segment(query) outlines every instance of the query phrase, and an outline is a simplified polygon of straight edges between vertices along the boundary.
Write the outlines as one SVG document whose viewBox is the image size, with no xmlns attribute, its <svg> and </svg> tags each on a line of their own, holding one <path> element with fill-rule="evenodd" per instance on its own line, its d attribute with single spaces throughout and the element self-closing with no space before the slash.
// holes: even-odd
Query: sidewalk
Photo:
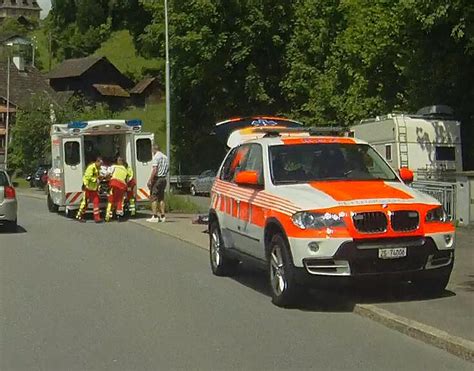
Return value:
<svg viewBox="0 0 474 371">
<path fill-rule="evenodd" d="M 433 345 L 446 350 L 460 357 L 474 362 L 474 228 L 458 228 L 457 235 L 455 266 L 447 289 L 441 297 L 435 298 L 424 297 L 408 285 L 387 290 L 374 290 L 361 292 L 341 293 L 339 298 L 354 304 L 354 312 L 358 314 L 381 323 L 386 326 Z M 150 216 L 144 211 L 135 218 L 128 221 L 173 237 L 208 251 L 208 242 L 207 225 L 191 224 L 196 215 L 182 214 L 168 214 L 165 223 L 149 223 L 145 221 Z M 44 192 L 37 190 L 21 190 L 18 194 L 38 198 L 45 198 Z"/>
</svg>

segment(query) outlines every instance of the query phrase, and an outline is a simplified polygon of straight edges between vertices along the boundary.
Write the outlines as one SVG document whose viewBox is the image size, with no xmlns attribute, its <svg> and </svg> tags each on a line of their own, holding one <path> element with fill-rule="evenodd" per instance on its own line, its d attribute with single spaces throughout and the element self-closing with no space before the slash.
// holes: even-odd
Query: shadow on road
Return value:
<svg viewBox="0 0 474 371">
<path fill-rule="evenodd" d="M 404 302 L 417 301 L 456 296 L 454 292 L 446 290 L 440 295 L 436 296 L 432 296 L 422 293 L 414 288 L 410 283 L 385 283 L 376 285 L 359 285 L 341 288 L 312 288 L 307 290 L 307 294 L 301 298 L 300 304 L 295 309 L 304 311 L 325 312 L 352 312 L 356 304 L 375 304 L 397 302 Z M 270 298 L 271 296 L 267 275 L 265 272 L 244 265 L 240 265 L 238 272 L 232 279 L 241 284 Z"/>
<path fill-rule="evenodd" d="M 4 226 L 0 226 L 0 235 L 7 234 L 18 234 L 27 233 L 27 231 L 24 227 L 20 226 L 17 227 L 17 229 L 13 231 Z"/>
</svg>

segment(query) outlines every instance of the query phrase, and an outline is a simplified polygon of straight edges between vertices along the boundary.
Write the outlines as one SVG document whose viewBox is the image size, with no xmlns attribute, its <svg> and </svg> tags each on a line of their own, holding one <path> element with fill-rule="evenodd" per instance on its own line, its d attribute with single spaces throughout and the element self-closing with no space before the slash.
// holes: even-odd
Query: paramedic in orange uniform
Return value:
<svg viewBox="0 0 474 371">
<path fill-rule="evenodd" d="M 124 164 L 123 158 L 119 157 L 118 156 L 116 165 L 113 166 L 113 169 L 109 183 L 110 190 L 108 203 L 106 215 L 106 222 L 112 220 L 114 208 L 116 213 L 118 221 L 122 221 L 121 220 L 124 214 L 123 211 L 123 203 L 125 195 L 127 191 L 128 171 Z"/>
<path fill-rule="evenodd" d="M 95 222 L 98 223 L 102 222 L 100 215 L 100 201 L 98 192 L 98 188 L 100 179 L 100 169 L 102 162 L 102 158 L 97 156 L 96 160 L 87 167 L 83 177 L 83 197 L 80 206 L 79 210 L 76 217 L 78 221 L 85 222 L 84 215 L 88 207 L 89 202 L 93 202 L 93 213 Z"/>
</svg>

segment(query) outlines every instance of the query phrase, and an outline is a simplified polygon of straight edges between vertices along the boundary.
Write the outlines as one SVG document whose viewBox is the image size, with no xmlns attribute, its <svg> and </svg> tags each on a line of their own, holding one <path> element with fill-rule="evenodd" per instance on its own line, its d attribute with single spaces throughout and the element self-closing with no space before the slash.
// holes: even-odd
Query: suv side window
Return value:
<svg viewBox="0 0 474 371">
<path fill-rule="evenodd" d="M 222 167 L 222 169 L 220 175 L 220 179 L 228 182 L 232 181 L 233 176 L 233 172 L 231 175 L 231 164 L 232 164 L 238 148 L 237 146 L 236 148 L 232 149 L 230 154 L 227 157 Z"/>
<path fill-rule="evenodd" d="M 262 149 L 261 145 L 257 144 L 250 144 L 248 147 L 249 149 L 245 158 L 244 162 L 242 162 L 239 171 L 257 171 L 258 175 L 259 184 L 264 185 L 263 166 Z"/>
</svg>

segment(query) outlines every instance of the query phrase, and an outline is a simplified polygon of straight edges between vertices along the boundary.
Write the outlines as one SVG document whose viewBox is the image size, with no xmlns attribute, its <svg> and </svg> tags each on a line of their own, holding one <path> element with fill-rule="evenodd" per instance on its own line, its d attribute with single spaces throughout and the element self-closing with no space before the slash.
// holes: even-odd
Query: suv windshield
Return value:
<svg viewBox="0 0 474 371">
<path fill-rule="evenodd" d="M 377 152 L 368 145 L 362 144 L 322 143 L 315 144 L 279 145 L 270 147 L 271 174 L 274 184 L 309 182 L 313 181 L 354 180 L 375 180 L 398 181 L 397 177 L 393 171 L 384 161 Z"/>
</svg>

